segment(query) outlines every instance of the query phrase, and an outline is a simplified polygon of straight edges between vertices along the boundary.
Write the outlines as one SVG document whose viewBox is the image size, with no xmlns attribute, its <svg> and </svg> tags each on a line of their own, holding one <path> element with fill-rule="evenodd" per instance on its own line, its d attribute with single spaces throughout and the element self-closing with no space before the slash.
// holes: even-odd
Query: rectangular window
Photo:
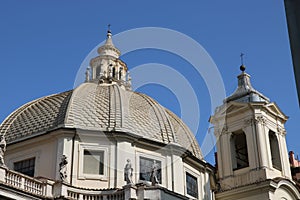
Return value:
<svg viewBox="0 0 300 200">
<path fill-rule="evenodd" d="M 198 198 L 198 187 L 197 178 L 193 176 L 187 172 L 186 173 L 186 184 L 187 194 L 193 197 Z"/>
<path fill-rule="evenodd" d="M 104 173 L 104 152 L 102 151 L 94 151 L 84 150 L 83 168 L 83 173 L 86 174 L 92 174 L 103 175 Z"/>
<path fill-rule="evenodd" d="M 35 162 L 35 158 L 36 157 L 20 161 L 14 163 L 14 170 L 16 171 L 32 177 L 34 176 Z"/>
<path fill-rule="evenodd" d="M 161 184 L 161 161 L 151 159 L 143 157 L 140 157 L 140 180 L 150 181 L 151 183 L 151 174 L 153 173 L 156 177 L 158 181 L 159 184 Z M 152 172 L 155 171 L 154 173 Z"/>
</svg>

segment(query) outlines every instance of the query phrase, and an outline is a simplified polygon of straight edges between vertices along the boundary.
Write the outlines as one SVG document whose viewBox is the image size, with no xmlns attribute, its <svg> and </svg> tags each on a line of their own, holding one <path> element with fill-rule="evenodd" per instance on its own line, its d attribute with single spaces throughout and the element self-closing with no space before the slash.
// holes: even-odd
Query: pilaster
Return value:
<svg viewBox="0 0 300 200">
<path fill-rule="evenodd" d="M 62 162 L 63 156 L 67 156 L 66 157 L 67 164 L 65 165 L 66 169 L 64 169 L 66 172 L 66 177 L 63 181 L 67 183 L 70 183 L 71 169 L 71 161 L 73 146 L 72 148 L 73 139 L 71 135 L 67 134 L 62 134 L 58 139 L 57 157 L 56 164 L 56 180 L 61 180 L 60 173 L 60 163 Z"/>
<path fill-rule="evenodd" d="M 287 148 L 285 136 L 285 131 L 280 133 L 279 134 L 279 139 L 281 156 L 282 170 L 283 176 L 287 177 L 287 178 L 291 179 L 291 173 L 289 161 Z"/>
<path fill-rule="evenodd" d="M 174 191 L 175 191 L 180 194 L 184 195 L 184 187 L 181 186 L 185 185 L 184 175 L 183 172 L 184 172 L 182 159 L 181 157 L 176 155 L 172 155 L 173 159 L 173 169 L 176 169 L 177 172 L 181 172 L 183 173 L 178 173 L 173 177 L 174 187 Z"/>
</svg>

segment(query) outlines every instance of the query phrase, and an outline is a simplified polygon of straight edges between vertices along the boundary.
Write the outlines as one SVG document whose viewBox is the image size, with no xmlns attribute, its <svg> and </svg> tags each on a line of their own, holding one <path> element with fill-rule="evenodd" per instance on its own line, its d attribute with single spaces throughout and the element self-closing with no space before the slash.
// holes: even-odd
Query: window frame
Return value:
<svg viewBox="0 0 300 200">
<path fill-rule="evenodd" d="M 136 156 L 136 168 L 137 174 L 136 178 L 138 183 L 146 183 L 151 184 L 151 182 L 149 181 L 144 180 L 140 180 L 140 157 L 142 157 L 153 160 L 160 161 L 161 163 L 161 183 L 158 184 L 161 185 L 165 185 L 166 181 L 166 176 L 167 170 L 165 164 L 166 163 L 165 161 L 166 157 L 159 155 L 161 154 L 157 154 L 153 155 L 153 151 L 152 153 L 147 151 L 137 151 Z"/>
<path fill-rule="evenodd" d="M 10 157 L 7 164 L 9 169 L 14 169 L 14 163 L 17 162 L 29 159 L 35 157 L 35 164 L 34 173 L 34 177 L 39 175 L 39 171 L 40 159 L 41 151 L 26 151 L 28 152 L 21 151 L 23 152 L 19 153 L 13 157 L 11 159 Z"/>
<path fill-rule="evenodd" d="M 87 154 L 89 156 L 99 156 L 100 158 L 100 160 L 96 162 L 100 162 L 97 164 L 99 164 L 98 173 L 97 175 L 104 175 L 104 151 L 100 151 L 90 150 L 84 149 L 83 154 L 83 173 L 86 174 L 91 174 L 95 175 L 97 173 L 90 173 L 86 172 L 89 170 L 85 169 L 86 165 L 85 167 L 86 158 Z"/>
<path fill-rule="evenodd" d="M 78 148 L 79 154 L 78 152 L 79 159 L 78 157 L 79 162 L 78 171 L 78 179 L 89 179 L 94 180 L 92 179 L 107 181 L 108 179 L 107 177 L 109 165 L 109 158 L 108 151 L 109 153 L 108 147 L 99 147 L 98 145 L 84 144 L 79 144 L 79 150 Z M 103 152 L 103 174 L 92 174 L 84 173 L 84 151 L 99 152 Z"/>
<path fill-rule="evenodd" d="M 35 176 L 36 170 L 36 160 L 37 160 L 35 156 L 27 158 L 26 159 L 20 160 L 13 162 L 13 170 L 19 173 L 21 173 L 28 176 L 33 177 Z M 33 160 L 33 174 L 31 175 L 25 173 L 17 170 L 15 168 L 16 163 L 20 163 L 24 162 L 23 163 L 27 161 L 30 161 L 28 160 Z M 30 167 L 30 166 L 31 165 L 27 166 Z"/>
<path fill-rule="evenodd" d="M 138 162 L 139 168 L 138 177 L 139 181 L 146 182 L 151 182 L 151 180 L 142 180 L 141 177 L 141 158 L 143 158 L 150 161 L 150 160 L 152 161 L 156 160 L 155 161 L 160 163 L 160 167 L 159 171 L 160 169 L 159 175 L 160 173 L 159 181 L 161 181 L 157 184 L 162 184 L 162 161 L 157 159 L 153 159 L 148 157 L 143 156 L 139 156 L 139 164 Z M 151 174 L 151 171 L 150 172 Z"/>
<path fill-rule="evenodd" d="M 193 170 L 188 167 L 185 167 L 184 170 L 184 187 L 185 195 L 193 199 L 201 199 L 199 198 L 202 193 L 201 192 L 201 172 L 199 175 L 199 172 L 195 173 L 197 172 Z M 195 197 L 191 195 L 189 193 L 188 195 L 187 186 L 187 174 L 188 174 L 194 177 L 195 179 L 196 177 L 197 185 L 197 195 L 199 196 Z"/>
</svg>

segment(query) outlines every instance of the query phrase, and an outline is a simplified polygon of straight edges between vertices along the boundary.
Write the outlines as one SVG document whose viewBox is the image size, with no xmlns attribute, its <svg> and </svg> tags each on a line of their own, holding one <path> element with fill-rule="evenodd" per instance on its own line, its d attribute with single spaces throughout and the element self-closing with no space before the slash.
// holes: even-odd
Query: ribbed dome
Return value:
<svg viewBox="0 0 300 200">
<path fill-rule="evenodd" d="M 203 158 L 197 142 L 193 134 L 183 122 L 174 114 L 159 104 L 149 96 L 122 88 L 116 84 L 99 84 L 91 82 L 82 84 L 73 90 L 54 95 L 47 96 L 33 101 L 24 105 L 12 113 L 0 126 L 0 133 L 5 135 L 7 143 L 11 143 L 42 134 L 61 127 L 68 128 L 79 128 L 85 130 L 110 131 L 116 131 L 130 133 L 135 135 L 167 144 L 170 143 L 176 143 L 187 149 L 195 156 L 201 159 Z"/>
</svg>

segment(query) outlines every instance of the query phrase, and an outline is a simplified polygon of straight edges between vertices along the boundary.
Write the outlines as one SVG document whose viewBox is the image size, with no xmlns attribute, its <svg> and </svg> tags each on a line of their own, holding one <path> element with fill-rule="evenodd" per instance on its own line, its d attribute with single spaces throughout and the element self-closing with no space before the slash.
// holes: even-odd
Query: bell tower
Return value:
<svg viewBox="0 0 300 200">
<path fill-rule="evenodd" d="M 281 179 L 291 180 L 291 176 L 285 136 L 286 136 L 284 125 L 288 118 L 275 103 L 270 100 L 251 86 L 250 75 L 245 72 L 245 65 L 240 66 L 241 73 L 238 77 L 238 86 L 234 93 L 225 99 L 222 105 L 216 109 L 214 115 L 210 117 L 210 121 L 214 126 L 214 133 L 217 139 L 217 147 L 218 177 L 220 185 L 220 190 L 225 191 L 243 187 L 248 185 L 261 183 L 268 180 Z"/>
</svg>

